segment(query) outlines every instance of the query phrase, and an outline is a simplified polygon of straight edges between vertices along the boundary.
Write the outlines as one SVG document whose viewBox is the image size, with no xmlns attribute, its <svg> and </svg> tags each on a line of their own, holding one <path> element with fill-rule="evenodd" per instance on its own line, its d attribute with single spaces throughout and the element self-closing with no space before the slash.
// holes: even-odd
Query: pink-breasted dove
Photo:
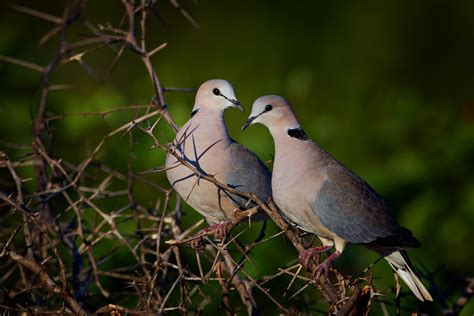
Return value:
<svg viewBox="0 0 474 316">
<path fill-rule="evenodd" d="M 315 255 L 335 247 L 335 252 L 316 267 L 318 275 L 323 271 L 327 271 L 328 267 L 343 251 L 347 243 L 361 244 L 380 253 L 408 286 L 418 299 L 432 301 L 432 297 L 417 275 L 407 256 L 406 249 L 419 247 L 420 243 L 409 230 L 399 225 L 388 205 L 365 181 L 339 162 L 306 135 L 287 101 L 279 96 L 270 95 L 261 97 L 254 102 L 251 115 L 241 129 L 255 123 L 261 123 L 268 128 L 275 142 L 275 154 L 272 177 L 272 192 L 275 203 L 286 219 L 294 223 L 303 230 L 317 235 L 322 242 L 323 246 L 311 248 L 300 255 L 300 260 L 306 267 Z"/>
<path fill-rule="evenodd" d="M 214 176 L 216 180 L 241 191 L 254 193 L 263 201 L 269 200 L 271 193 L 271 173 L 255 154 L 231 138 L 228 133 L 223 116 L 225 110 L 231 107 L 244 110 L 236 99 L 233 87 L 227 80 L 210 80 L 203 83 L 198 89 L 190 118 L 177 134 L 170 148 L 175 153 L 181 158 L 190 164 L 202 174 Z M 166 160 L 166 173 L 169 181 L 178 194 L 193 208 L 204 216 L 210 226 L 196 235 L 211 232 L 221 237 L 226 233 L 228 221 L 233 218 L 234 212 L 251 208 L 254 204 L 245 199 L 221 189 L 211 182 L 198 178 L 192 170 L 178 161 L 172 154 L 168 153 Z M 262 217 L 260 212 L 256 217 Z"/>
</svg>

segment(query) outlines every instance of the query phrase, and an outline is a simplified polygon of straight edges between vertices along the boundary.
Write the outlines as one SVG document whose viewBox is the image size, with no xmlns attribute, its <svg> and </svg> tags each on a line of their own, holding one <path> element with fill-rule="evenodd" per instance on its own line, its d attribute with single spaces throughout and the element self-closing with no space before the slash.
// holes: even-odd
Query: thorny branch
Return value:
<svg viewBox="0 0 474 316">
<path fill-rule="evenodd" d="M 40 97 L 37 112 L 32 121 L 32 146 L 21 146 L 0 140 L 10 150 L 1 150 L 0 168 L 8 170 L 10 187 L 8 191 L 0 191 L 0 208 L 9 211 L 1 213 L 2 222 L 8 223 L 0 234 L 0 285 L 0 309 L 10 312 L 85 314 L 89 312 L 140 315 L 172 312 L 200 314 L 216 298 L 228 315 L 244 312 L 250 315 L 257 313 L 259 303 L 256 294 L 284 313 L 301 313 L 292 303 L 294 299 L 303 300 L 305 291 L 317 296 L 312 286 L 321 292 L 332 313 L 343 315 L 368 313 L 374 297 L 379 297 L 370 277 L 363 277 L 370 269 L 357 278 L 345 277 L 335 269 L 316 280 L 303 274 L 302 266 L 298 264 L 282 268 L 270 275 L 252 274 L 246 266 L 253 265 L 252 255 L 260 245 L 285 235 L 299 254 L 307 247 L 297 231 L 285 221 L 272 201 L 260 201 L 255 194 L 241 192 L 196 169 L 165 141 L 160 141 L 155 134 L 164 124 L 177 132 L 179 128 L 169 113 L 165 94 L 173 92 L 194 92 L 190 89 L 164 87 L 150 59 L 166 48 L 166 42 L 148 50 L 147 18 L 158 16 L 159 4 L 154 0 L 123 0 L 124 19 L 117 28 L 107 21 L 91 22 L 83 15 L 86 0 L 68 0 L 61 17 L 15 4 L 7 4 L 9 8 L 53 24 L 53 28 L 39 40 L 40 46 L 55 36 L 60 40 L 55 54 L 46 66 L 1 55 L 0 60 L 40 72 Z M 246 245 L 240 243 L 239 238 L 246 230 L 220 241 L 209 240 L 205 253 L 192 253 L 187 245 L 203 221 L 186 228 L 181 226 L 182 202 L 171 189 L 148 179 L 134 161 L 135 139 L 143 136 L 153 143 L 153 149 L 172 154 L 201 181 L 209 181 L 225 192 L 241 196 L 258 206 L 244 211 L 236 209 L 230 229 L 244 222 L 262 209 L 281 231 Z M 141 61 L 153 87 L 151 104 L 120 106 L 99 112 L 57 113 L 50 105 L 52 92 L 70 86 L 52 82 L 53 74 L 66 64 L 76 62 L 83 66 L 85 71 L 96 78 L 97 74 L 85 61 L 89 54 L 106 47 L 117 53 L 110 68 L 114 67 L 126 48 Z M 87 156 L 78 162 L 72 162 L 58 156 L 51 144 L 54 134 L 54 125 L 57 121 L 92 116 L 102 117 L 128 111 L 132 113 L 128 122 L 105 134 Z M 119 171 L 98 158 L 114 138 L 120 135 L 131 153 L 122 159 L 125 167 Z M 284 293 L 276 293 L 266 286 L 278 279 L 290 279 L 286 291 L 299 287 L 288 299 Z M 70 39 L 69 29 L 73 25 L 80 26 L 90 37 L 76 41 Z M 453 315 L 461 309 L 472 294 L 472 279 L 466 293 L 450 310 Z M 138 186 L 153 190 L 156 201 L 143 201 L 136 192 Z M 177 0 L 169 1 L 196 28 L 198 24 Z M 24 185 L 31 180 L 25 176 L 25 169 L 34 171 L 36 186 L 33 191 Z M 86 299 L 93 296 L 105 298 L 109 304 L 94 305 Z M 11 161 L 12 154 L 25 148 L 33 152 Z M 210 283 L 220 288 L 220 296 L 210 290 Z M 117 264 L 115 258 L 125 259 L 123 265 Z M 165 172 L 165 167 L 157 167 L 154 172 Z M 133 233 L 123 225 L 133 226 Z M 238 300 L 231 299 L 234 291 Z"/>
</svg>

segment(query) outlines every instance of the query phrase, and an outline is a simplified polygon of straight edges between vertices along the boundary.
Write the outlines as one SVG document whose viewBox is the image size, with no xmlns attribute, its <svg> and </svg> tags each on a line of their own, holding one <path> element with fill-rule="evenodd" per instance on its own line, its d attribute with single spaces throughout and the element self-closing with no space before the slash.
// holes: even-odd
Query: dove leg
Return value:
<svg viewBox="0 0 474 316">
<path fill-rule="evenodd" d="M 328 270 L 333 261 L 335 261 L 341 254 L 341 252 L 337 251 L 334 252 L 334 253 L 330 255 L 327 259 L 320 263 L 316 268 L 314 272 L 315 272 L 315 279 L 317 280 L 322 273 L 327 273 Z"/>
<path fill-rule="evenodd" d="M 330 266 L 342 253 L 345 247 L 346 243 L 346 241 L 336 236 L 336 238 L 334 238 L 334 243 L 336 251 L 332 254 L 325 260 L 319 264 L 316 268 L 313 273 L 315 273 L 315 279 L 317 280 L 321 274 L 322 272 L 327 273 Z"/>
<path fill-rule="evenodd" d="M 230 222 L 224 222 L 220 223 L 217 223 L 204 228 L 195 234 L 190 242 L 191 247 L 197 251 L 203 250 L 206 243 L 204 237 L 208 235 L 213 235 L 220 239 L 224 239 L 228 233 Z"/>
<path fill-rule="evenodd" d="M 324 246 L 319 246 L 310 248 L 302 252 L 299 256 L 299 262 L 309 271 L 314 262 L 312 261 L 318 262 L 319 260 L 320 254 L 328 251 L 333 247 L 329 245 L 322 245 Z"/>
<path fill-rule="evenodd" d="M 334 245 L 334 241 L 320 236 L 318 236 L 323 246 L 313 247 L 301 253 L 299 257 L 299 261 L 307 270 L 311 270 L 311 265 L 316 262 L 319 262 L 320 256 L 321 253 L 329 251 Z M 316 255 L 318 255 L 318 258 L 316 258 Z M 314 260 L 315 262 L 311 262 Z"/>
</svg>

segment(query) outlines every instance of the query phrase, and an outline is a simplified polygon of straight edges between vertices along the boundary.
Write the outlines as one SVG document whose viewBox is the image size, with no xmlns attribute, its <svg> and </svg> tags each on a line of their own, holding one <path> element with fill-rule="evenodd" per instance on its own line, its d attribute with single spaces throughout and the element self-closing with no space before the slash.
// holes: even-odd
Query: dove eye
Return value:
<svg viewBox="0 0 474 316">
<path fill-rule="evenodd" d="M 215 88 L 212 90 L 213 94 L 217 96 L 221 94 L 219 89 Z"/>
<path fill-rule="evenodd" d="M 267 112 L 273 109 L 273 106 L 270 104 L 269 104 L 265 106 L 265 111 Z"/>
</svg>

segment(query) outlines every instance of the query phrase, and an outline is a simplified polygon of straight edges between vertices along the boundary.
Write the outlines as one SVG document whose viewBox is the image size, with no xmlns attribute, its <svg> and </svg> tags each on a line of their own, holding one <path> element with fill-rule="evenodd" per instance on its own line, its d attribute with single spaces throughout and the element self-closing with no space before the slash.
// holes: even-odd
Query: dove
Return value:
<svg viewBox="0 0 474 316">
<path fill-rule="evenodd" d="M 224 111 L 228 108 L 237 108 L 243 112 L 243 108 L 237 100 L 232 86 L 228 81 L 215 79 L 204 82 L 198 89 L 190 118 L 180 130 L 173 141 L 166 158 L 166 171 L 167 177 L 173 188 L 191 207 L 204 216 L 210 226 L 197 233 L 196 238 L 205 234 L 215 234 L 221 239 L 227 234 L 228 224 L 236 211 L 248 209 L 257 206 L 245 199 L 221 189 L 211 182 L 198 178 L 192 170 L 180 162 L 172 153 L 176 154 L 202 174 L 214 176 L 216 180 L 240 191 L 255 193 L 261 200 L 266 201 L 271 197 L 271 173 L 261 160 L 254 154 L 229 136 L 223 117 Z M 202 240 L 197 239 L 191 243 L 194 248 L 198 248 Z M 264 217 L 261 212 L 253 217 L 260 219 Z"/>
<path fill-rule="evenodd" d="M 295 224 L 304 231 L 315 234 L 322 241 L 322 246 L 310 248 L 299 255 L 300 262 L 309 270 L 313 260 L 321 253 L 326 252 L 334 247 L 336 251 L 314 269 L 318 278 L 321 272 L 326 272 L 332 262 L 341 255 L 348 243 L 361 244 L 379 253 L 402 279 L 418 299 L 432 301 L 432 297 L 419 278 L 409 260 L 406 250 L 422 246 L 411 231 L 399 225 L 390 208 L 380 195 L 361 178 L 339 162 L 321 147 L 310 139 L 302 128 L 288 102 L 280 96 L 270 95 L 261 97 L 255 100 L 249 119 L 242 125 L 242 130 L 255 123 L 260 123 L 268 128 L 274 140 L 275 146 L 275 153 L 272 177 L 272 189 L 273 199 L 279 210 L 288 221 Z"/>
</svg>

